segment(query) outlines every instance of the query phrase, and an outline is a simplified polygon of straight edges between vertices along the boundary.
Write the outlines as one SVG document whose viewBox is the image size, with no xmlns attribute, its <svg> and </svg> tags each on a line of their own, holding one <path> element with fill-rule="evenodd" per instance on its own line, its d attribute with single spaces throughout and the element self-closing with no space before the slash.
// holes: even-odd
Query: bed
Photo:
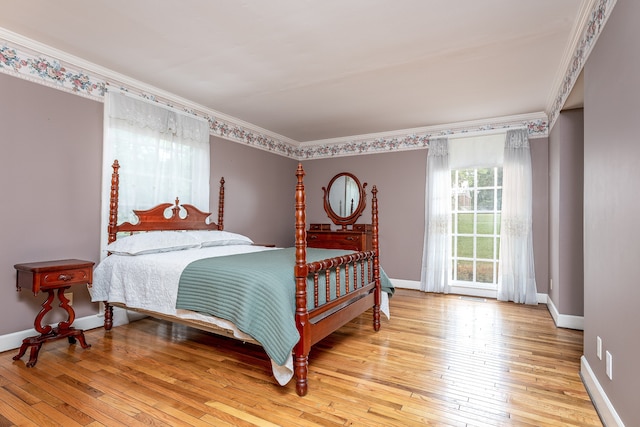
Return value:
<svg viewBox="0 0 640 427">
<path fill-rule="evenodd" d="M 360 252 L 310 248 L 306 247 L 306 199 L 303 179 L 305 174 L 301 164 L 296 170 L 295 205 L 295 246 L 290 248 L 279 248 L 256 245 L 248 237 L 224 230 L 224 177 L 220 182 L 217 223 L 207 219 L 212 215 L 189 204 L 165 203 L 147 210 L 133 210 L 139 221 L 118 223 L 119 163 L 115 160 L 111 183 L 107 249 L 110 253 L 96 268 L 90 291 L 93 301 L 103 302 L 105 308 L 104 327 L 108 332 L 113 326 L 113 307 L 119 307 L 261 345 L 271 360 L 274 377 L 282 386 L 295 376 L 297 394 L 304 397 L 308 390 L 308 356 L 313 345 L 367 310 L 373 309 L 373 330 L 379 331 L 381 310 L 388 315 L 388 298 L 393 292 L 393 286 L 379 266 L 378 215 L 377 188 L 372 189 L 371 223 L 373 231 L 373 250 Z"/>
</svg>

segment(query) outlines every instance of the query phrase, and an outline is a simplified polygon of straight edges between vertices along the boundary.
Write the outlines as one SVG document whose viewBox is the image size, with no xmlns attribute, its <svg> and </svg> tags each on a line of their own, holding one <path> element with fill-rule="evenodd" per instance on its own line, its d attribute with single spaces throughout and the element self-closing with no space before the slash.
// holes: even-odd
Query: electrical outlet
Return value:
<svg viewBox="0 0 640 427">
<path fill-rule="evenodd" d="M 65 292 L 64 294 L 65 298 L 67 298 L 69 300 L 68 305 L 71 306 L 73 305 L 73 292 Z"/>
<path fill-rule="evenodd" d="M 606 351 L 606 374 L 609 379 L 612 380 L 612 354 L 608 351 Z"/>
<path fill-rule="evenodd" d="M 597 336 L 597 343 L 596 350 L 597 356 L 599 360 L 602 360 L 602 341 L 601 337 Z"/>
<path fill-rule="evenodd" d="M 554 280 L 550 279 L 550 290 L 553 290 L 553 281 Z"/>
</svg>

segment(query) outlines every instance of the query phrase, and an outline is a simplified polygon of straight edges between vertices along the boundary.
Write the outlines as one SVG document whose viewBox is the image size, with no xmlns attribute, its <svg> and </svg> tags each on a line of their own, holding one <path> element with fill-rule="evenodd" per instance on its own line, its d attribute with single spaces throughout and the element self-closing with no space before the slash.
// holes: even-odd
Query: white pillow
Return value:
<svg viewBox="0 0 640 427">
<path fill-rule="evenodd" d="M 154 231 L 150 232 L 140 233 L 118 239 L 107 246 L 107 251 L 120 255 L 139 255 L 153 253 L 166 252 L 200 247 L 200 242 L 194 237 L 185 232 L 173 231 Z"/>
<path fill-rule="evenodd" d="M 251 239 L 243 235 L 235 233 L 219 230 L 195 230 L 193 231 L 187 231 L 184 233 L 188 234 L 196 239 L 202 247 L 237 245 L 250 245 L 254 243 Z"/>
</svg>

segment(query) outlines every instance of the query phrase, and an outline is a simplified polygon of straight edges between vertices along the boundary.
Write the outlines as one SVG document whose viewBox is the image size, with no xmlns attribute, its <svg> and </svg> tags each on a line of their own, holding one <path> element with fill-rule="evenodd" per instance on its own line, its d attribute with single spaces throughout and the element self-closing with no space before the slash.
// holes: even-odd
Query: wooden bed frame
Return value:
<svg viewBox="0 0 640 427">
<path fill-rule="evenodd" d="M 372 232 L 373 250 L 353 253 L 348 255 L 310 263 L 306 262 L 306 198 L 303 178 L 305 174 L 300 163 L 296 172 L 297 182 L 295 192 L 295 265 L 294 269 L 296 292 L 295 322 L 301 338 L 293 350 L 294 373 L 296 377 L 296 391 L 299 396 L 307 395 L 308 358 L 311 346 L 372 307 L 373 309 L 373 329 L 378 332 L 380 325 L 381 290 L 379 272 L 378 207 L 376 186 L 372 187 Z M 175 204 L 165 203 L 148 210 L 133 210 L 139 220 L 136 224 L 126 222 L 118 225 L 119 165 L 117 159 L 113 164 L 113 171 L 111 183 L 108 243 L 115 241 L 118 233 L 128 233 L 167 230 L 222 230 L 224 211 L 224 177 L 220 181 L 218 223 L 205 223 L 210 214 L 188 204 L 180 205 L 177 198 Z M 105 301 L 104 329 L 109 330 L 113 327 L 113 305 L 117 306 L 223 335 L 230 336 L 229 332 L 201 322 L 132 308 Z M 345 269 L 346 294 L 340 295 L 331 300 L 327 294 L 327 303 L 318 306 L 318 291 L 319 277 L 324 276 L 328 283 L 331 270 L 340 272 L 341 267 Z M 313 309 L 307 310 L 307 280 L 309 276 L 313 280 L 315 291 Z M 168 219 L 163 214 L 170 207 L 174 213 Z M 179 214 L 181 207 L 187 212 L 186 217 L 181 218 Z M 359 262 L 361 274 L 357 274 Z"/>
</svg>

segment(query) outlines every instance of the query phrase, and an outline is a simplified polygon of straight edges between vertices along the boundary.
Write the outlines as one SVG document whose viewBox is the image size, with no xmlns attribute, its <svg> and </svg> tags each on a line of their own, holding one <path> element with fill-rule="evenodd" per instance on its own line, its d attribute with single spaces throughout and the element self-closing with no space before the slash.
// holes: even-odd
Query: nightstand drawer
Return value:
<svg viewBox="0 0 640 427">
<path fill-rule="evenodd" d="M 54 289 L 68 286 L 76 284 L 88 284 L 92 282 L 92 277 L 94 262 L 71 259 L 67 260 L 50 261 L 21 264 L 16 264 L 17 276 L 16 284 L 18 289 L 23 288 L 31 288 L 35 295 L 41 290 Z"/>
<path fill-rule="evenodd" d="M 80 283 L 90 283 L 92 268 L 82 268 L 80 269 L 76 269 L 64 270 L 53 272 L 43 275 L 40 287 L 44 289 L 51 286 L 68 285 Z"/>
</svg>

